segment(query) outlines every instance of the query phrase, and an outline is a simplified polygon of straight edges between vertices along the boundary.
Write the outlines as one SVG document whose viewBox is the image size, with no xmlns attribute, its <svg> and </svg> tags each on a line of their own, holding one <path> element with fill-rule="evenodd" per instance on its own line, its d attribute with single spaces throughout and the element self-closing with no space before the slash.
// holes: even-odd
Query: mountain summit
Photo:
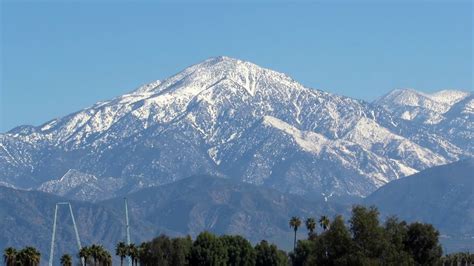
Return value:
<svg viewBox="0 0 474 266">
<path fill-rule="evenodd" d="M 466 119 L 464 106 L 446 112 L 456 124 L 435 124 L 401 118 L 388 104 L 370 103 L 305 87 L 284 74 L 260 67 L 252 63 L 226 57 L 215 57 L 190 67 L 167 79 L 145 85 L 132 92 L 61 118 L 55 119 L 37 127 L 22 126 L 0 135 L 0 182 L 20 188 L 40 188 L 46 191 L 70 191 L 72 185 L 60 178 L 74 168 L 74 180 L 89 180 L 76 176 L 79 172 L 99 179 L 106 178 L 107 182 L 95 181 L 93 189 L 74 183 L 74 187 L 81 187 L 83 191 L 108 191 L 111 196 L 136 190 L 143 187 L 169 183 L 192 175 L 203 174 L 232 178 L 296 194 L 330 198 L 332 196 L 364 196 L 390 181 L 424 169 L 474 155 L 472 130 L 469 134 L 470 117 Z M 114 178 L 118 181 L 116 186 L 109 186 Z M 89 195 L 92 200 L 105 196 Z M 109 184 L 107 188 L 101 188 L 99 184 Z M 454 126 L 458 133 L 451 133 Z M 78 199 L 89 197 L 82 194 Z"/>
<path fill-rule="evenodd" d="M 419 92 L 412 89 L 396 89 L 377 100 L 376 103 L 393 112 L 402 118 L 408 120 L 412 120 L 416 119 L 424 123 L 431 124 L 436 124 L 443 120 L 443 114 L 449 111 L 455 104 L 472 95 L 471 93 L 458 90 L 444 90 L 430 94 Z"/>
</svg>

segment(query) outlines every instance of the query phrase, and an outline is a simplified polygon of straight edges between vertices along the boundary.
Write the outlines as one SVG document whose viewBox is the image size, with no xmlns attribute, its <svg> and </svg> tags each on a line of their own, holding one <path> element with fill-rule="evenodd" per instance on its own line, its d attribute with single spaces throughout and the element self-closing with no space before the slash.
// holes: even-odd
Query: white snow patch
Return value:
<svg viewBox="0 0 474 266">
<path fill-rule="evenodd" d="M 280 130 L 293 137 L 296 142 L 303 150 L 317 154 L 319 154 L 324 146 L 328 144 L 330 141 L 322 135 L 314 132 L 308 131 L 301 131 L 295 127 L 277 118 L 270 116 L 265 116 L 263 119 L 264 124 L 271 126 Z"/>
</svg>

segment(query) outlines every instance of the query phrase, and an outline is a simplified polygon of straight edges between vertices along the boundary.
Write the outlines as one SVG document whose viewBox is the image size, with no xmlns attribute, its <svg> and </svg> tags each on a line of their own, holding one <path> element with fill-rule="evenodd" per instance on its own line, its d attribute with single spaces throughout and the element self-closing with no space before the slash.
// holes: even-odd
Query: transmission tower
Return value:
<svg viewBox="0 0 474 266">
<path fill-rule="evenodd" d="M 80 252 L 81 246 L 81 242 L 80 240 L 78 231 L 74 217 L 72 207 L 70 203 L 68 202 L 57 202 L 55 206 L 54 220 L 53 225 L 53 229 L 51 241 L 50 255 L 49 262 L 49 266 L 53 265 L 54 245 L 56 230 L 57 217 L 58 207 L 61 205 L 68 205 L 75 233 L 77 245 Z M 84 261 L 85 260 L 81 259 L 81 262 L 83 266 L 84 266 Z"/>
</svg>

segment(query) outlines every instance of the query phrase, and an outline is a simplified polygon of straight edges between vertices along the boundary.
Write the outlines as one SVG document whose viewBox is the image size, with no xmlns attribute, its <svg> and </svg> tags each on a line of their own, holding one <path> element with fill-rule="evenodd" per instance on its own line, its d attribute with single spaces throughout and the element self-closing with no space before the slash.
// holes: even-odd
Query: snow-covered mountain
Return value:
<svg viewBox="0 0 474 266">
<path fill-rule="evenodd" d="M 45 192 L 67 197 L 71 199 L 87 201 L 96 201 L 108 199 L 120 195 L 121 189 L 125 187 L 126 181 L 124 178 L 103 177 L 99 178 L 93 175 L 83 173 L 74 169 L 70 169 L 66 174 L 59 179 L 52 180 L 44 182 L 43 184 L 39 186 L 38 190 Z M 123 191 L 125 194 L 131 191 Z"/>
<path fill-rule="evenodd" d="M 61 118 L 54 119 L 38 127 L 22 126 L 0 135 L 0 181 L 22 188 L 53 187 L 65 182 L 60 180 L 71 168 L 99 179 L 113 177 L 119 182 L 113 193 L 131 191 L 136 188 L 167 183 L 197 174 L 207 174 L 230 177 L 292 193 L 312 196 L 364 196 L 390 181 L 419 171 L 423 169 L 474 155 L 473 143 L 461 144 L 473 136 L 472 131 L 466 131 L 465 123 L 472 126 L 472 103 L 465 100 L 473 94 L 448 100 L 443 95 L 452 95 L 447 92 L 432 97 L 434 104 L 443 105 L 432 110 L 443 110 L 445 103 L 453 106 L 442 113 L 451 118 L 444 120 L 442 129 L 418 119 L 407 120 L 400 116 L 390 104 L 389 98 L 373 104 L 305 87 L 284 74 L 260 67 L 251 63 L 226 57 L 216 57 L 192 66 L 167 79 L 145 85 L 132 92 Z M 450 134 L 451 130 L 460 130 L 459 139 Z M 459 110 L 454 107 L 464 102 L 466 107 Z M 69 191 L 62 188 L 55 188 L 50 191 Z"/>
<path fill-rule="evenodd" d="M 375 103 L 382 106 L 396 115 L 406 120 L 417 120 L 426 124 L 437 124 L 446 118 L 442 115 L 447 112 L 456 104 L 472 94 L 468 92 L 456 90 L 444 90 L 430 94 L 424 93 L 411 89 L 396 89 L 375 101 Z"/>
<path fill-rule="evenodd" d="M 474 127 L 474 94 L 470 92 L 455 90 L 445 90 L 430 94 L 420 92 L 410 89 L 396 89 L 374 102 L 393 114 L 405 120 L 409 120 L 424 124 L 431 131 L 445 136 L 448 141 L 456 146 L 461 147 L 470 154 L 474 153 L 473 145 L 474 141 L 473 137 Z"/>
</svg>

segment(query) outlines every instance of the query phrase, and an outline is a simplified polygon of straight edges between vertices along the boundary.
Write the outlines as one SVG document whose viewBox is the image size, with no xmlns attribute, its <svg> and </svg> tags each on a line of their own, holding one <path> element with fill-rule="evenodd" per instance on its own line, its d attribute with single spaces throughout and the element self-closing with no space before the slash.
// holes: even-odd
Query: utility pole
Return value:
<svg viewBox="0 0 474 266">
<path fill-rule="evenodd" d="M 126 196 L 124 199 L 125 209 L 125 213 L 126 231 L 126 239 L 128 247 L 131 243 L 130 238 L 130 228 L 129 223 L 128 208 L 128 204 Z M 128 265 L 131 266 L 132 264 L 131 258 L 132 257 L 128 256 Z"/>
<path fill-rule="evenodd" d="M 58 204 L 56 204 L 55 207 L 54 217 L 53 226 L 53 230 L 51 240 L 50 254 L 49 261 L 49 266 L 51 266 L 53 265 L 54 245 L 56 229 L 57 214 L 58 208 Z"/>
</svg>

